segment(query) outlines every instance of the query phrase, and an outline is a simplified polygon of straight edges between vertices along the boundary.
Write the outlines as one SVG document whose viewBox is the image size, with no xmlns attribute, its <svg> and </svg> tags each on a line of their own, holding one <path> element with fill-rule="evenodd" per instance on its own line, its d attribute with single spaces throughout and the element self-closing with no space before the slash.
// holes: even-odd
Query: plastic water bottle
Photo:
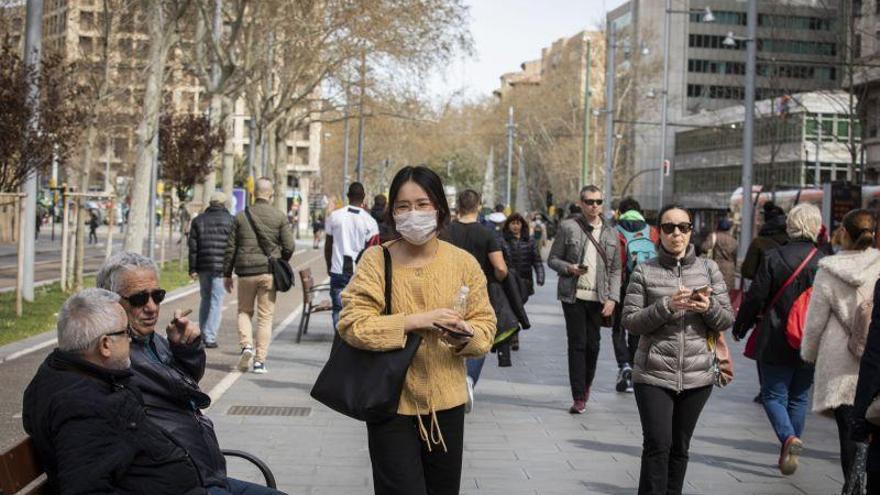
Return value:
<svg viewBox="0 0 880 495">
<path fill-rule="evenodd" d="M 463 285 L 459 290 L 454 301 L 452 309 L 457 312 L 463 317 L 466 315 L 467 309 L 467 301 L 470 290 L 468 287 Z"/>
</svg>

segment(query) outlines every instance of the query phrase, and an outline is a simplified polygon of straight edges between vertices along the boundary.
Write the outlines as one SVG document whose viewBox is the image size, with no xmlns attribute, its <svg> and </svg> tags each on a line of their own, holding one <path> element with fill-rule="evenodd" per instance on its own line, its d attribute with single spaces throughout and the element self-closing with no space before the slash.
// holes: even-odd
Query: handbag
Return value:
<svg viewBox="0 0 880 495">
<path fill-rule="evenodd" d="M 874 398 L 869 406 L 866 411 L 865 420 L 875 426 L 880 426 L 880 394 L 874 397 Z"/>
<path fill-rule="evenodd" d="M 713 351 L 713 359 L 712 370 L 714 374 L 714 385 L 720 388 L 722 388 L 730 384 L 734 378 L 734 371 L 732 357 L 728 346 L 722 332 L 716 334 L 707 336 L 707 344 L 709 349 Z M 708 261 L 704 259 L 703 264 L 710 282 L 711 282 L 711 273 L 709 268 Z"/>
<path fill-rule="evenodd" d="M 389 351 L 370 351 L 356 348 L 350 345 L 336 333 L 330 355 L 309 394 L 318 401 L 336 411 L 357 420 L 369 422 L 381 422 L 396 416 L 402 390 L 408 369 L 422 340 L 420 334 L 408 333 L 405 348 Z M 384 260 L 384 277 L 385 315 L 391 314 L 392 302 L 391 296 L 392 278 L 391 257 L 386 247 L 382 245 Z"/>
<path fill-rule="evenodd" d="M 273 283 L 275 290 L 282 292 L 288 291 L 294 284 L 294 276 L 293 271 L 288 261 L 283 259 L 271 256 L 271 250 L 266 248 L 266 243 L 255 223 L 250 213 L 249 208 L 245 208 L 244 212 L 255 235 L 258 243 L 261 249 L 268 259 L 269 272 L 273 277 Z"/>
</svg>

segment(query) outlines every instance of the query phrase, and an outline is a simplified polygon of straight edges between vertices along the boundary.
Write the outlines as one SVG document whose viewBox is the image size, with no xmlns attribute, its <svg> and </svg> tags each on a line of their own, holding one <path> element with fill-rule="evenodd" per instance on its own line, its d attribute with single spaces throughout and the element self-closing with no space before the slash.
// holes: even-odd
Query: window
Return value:
<svg viewBox="0 0 880 495">
<path fill-rule="evenodd" d="M 853 53 L 853 57 L 857 59 L 862 57 L 862 35 L 858 33 L 853 35 L 853 44 L 852 49 Z"/>
</svg>

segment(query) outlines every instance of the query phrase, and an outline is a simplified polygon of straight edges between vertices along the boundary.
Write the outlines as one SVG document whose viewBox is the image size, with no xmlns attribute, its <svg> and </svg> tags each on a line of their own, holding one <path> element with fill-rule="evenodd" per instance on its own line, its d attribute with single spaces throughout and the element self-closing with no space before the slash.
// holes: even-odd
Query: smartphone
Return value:
<svg viewBox="0 0 880 495">
<path fill-rule="evenodd" d="M 451 328 L 440 324 L 435 322 L 433 324 L 435 328 L 442 330 L 452 335 L 457 337 L 468 338 L 473 337 L 473 334 L 456 329 Z"/>
<path fill-rule="evenodd" d="M 709 295 L 711 291 L 711 287 L 708 285 L 704 285 L 697 288 L 693 289 L 692 293 L 690 297 L 691 300 L 698 300 L 697 296 L 701 294 L 705 296 Z"/>
<path fill-rule="evenodd" d="M 589 266 L 581 263 L 577 265 L 580 270 L 584 271 L 588 271 Z"/>
</svg>

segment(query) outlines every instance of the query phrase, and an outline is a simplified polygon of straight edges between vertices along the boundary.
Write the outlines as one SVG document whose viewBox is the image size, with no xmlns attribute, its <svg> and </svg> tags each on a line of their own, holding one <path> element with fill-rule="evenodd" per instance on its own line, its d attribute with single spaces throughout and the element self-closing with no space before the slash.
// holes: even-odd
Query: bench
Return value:
<svg viewBox="0 0 880 495">
<path fill-rule="evenodd" d="M 49 495 L 46 487 L 47 479 L 43 470 L 40 466 L 35 447 L 30 437 L 26 437 L 17 444 L 0 454 L 0 495 Z M 222 454 L 226 457 L 236 457 L 246 460 L 256 466 L 263 476 L 267 487 L 277 489 L 276 480 L 271 470 L 262 460 L 248 453 L 235 450 L 222 450 Z"/>
<path fill-rule="evenodd" d="M 303 307 L 296 338 L 296 343 L 300 343 L 303 335 L 307 334 L 308 327 L 312 313 L 314 313 L 332 310 L 332 302 L 328 300 L 316 303 L 315 299 L 315 295 L 321 292 L 329 292 L 330 288 L 330 284 L 315 284 L 311 269 L 307 268 L 299 271 L 299 275 L 303 292 Z"/>
</svg>

